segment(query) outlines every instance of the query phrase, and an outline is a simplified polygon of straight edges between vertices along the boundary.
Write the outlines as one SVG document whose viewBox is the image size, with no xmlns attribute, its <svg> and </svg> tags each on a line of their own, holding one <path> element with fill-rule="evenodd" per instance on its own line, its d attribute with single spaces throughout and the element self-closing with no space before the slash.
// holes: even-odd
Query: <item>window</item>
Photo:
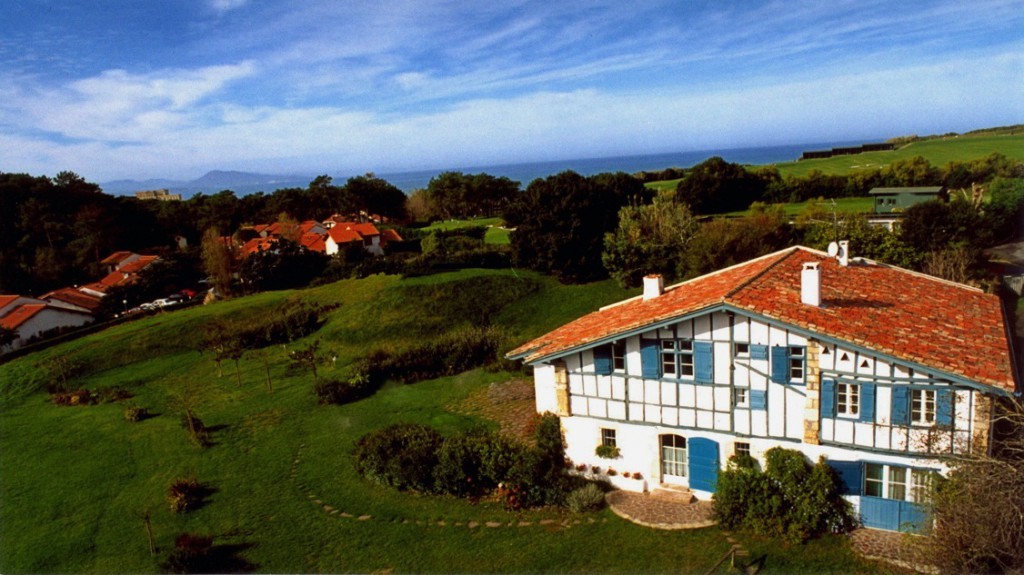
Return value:
<svg viewBox="0 0 1024 575">
<path fill-rule="evenodd" d="M 690 377 L 694 376 L 693 347 L 693 342 L 689 340 L 661 340 L 661 354 L 662 374 L 667 376 Z"/>
<path fill-rule="evenodd" d="M 836 386 L 837 415 L 854 417 L 859 415 L 860 399 L 860 386 L 855 384 L 839 383 Z"/>
<path fill-rule="evenodd" d="M 601 445 L 607 447 L 617 447 L 616 431 L 615 429 L 601 428 Z"/>
<path fill-rule="evenodd" d="M 913 389 L 911 392 L 911 424 L 931 425 L 935 422 L 936 406 L 936 390 Z"/>
<path fill-rule="evenodd" d="M 741 455 L 750 456 L 750 444 L 743 442 L 736 442 L 734 445 L 734 451 L 735 455 Z"/>
<path fill-rule="evenodd" d="M 735 357 L 749 357 L 750 353 L 750 347 L 748 343 L 735 343 Z"/>
<path fill-rule="evenodd" d="M 805 366 L 804 368 L 805 352 L 805 347 L 793 346 L 789 348 L 789 360 L 790 378 L 794 380 L 802 380 L 804 377 Z"/>
<path fill-rule="evenodd" d="M 744 388 L 733 388 L 733 401 L 734 407 L 749 407 L 749 400 L 748 389 Z"/>
<path fill-rule="evenodd" d="M 662 474 L 674 476 L 685 477 L 687 473 L 687 464 L 686 439 L 680 436 L 674 435 L 663 435 L 661 438 L 661 452 Z"/>
<path fill-rule="evenodd" d="M 926 502 L 929 497 L 934 472 L 929 470 L 870 463 L 865 463 L 865 476 L 864 495 L 896 500 L 909 501 L 916 503 Z"/>
<path fill-rule="evenodd" d="M 619 372 L 625 371 L 625 357 L 626 351 L 625 340 L 622 341 L 614 342 L 611 347 L 612 365 L 614 371 Z"/>
</svg>

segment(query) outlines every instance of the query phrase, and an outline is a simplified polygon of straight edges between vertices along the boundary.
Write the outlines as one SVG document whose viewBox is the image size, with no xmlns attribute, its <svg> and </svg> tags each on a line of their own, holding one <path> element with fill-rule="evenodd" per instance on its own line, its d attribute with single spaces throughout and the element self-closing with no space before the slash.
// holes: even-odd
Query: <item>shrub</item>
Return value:
<svg viewBox="0 0 1024 575">
<path fill-rule="evenodd" d="M 190 439 L 197 445 L 201 447 L 208 447 L 210 444 L 210 436 L 209 431 L 202 420 L 197 416 L 191 413 L 187 413 L 181 417 L 181 426 L 189 432 Z"/>
<path fill-rule="evenodd" d="M 138 422 L 143 420 L 149 416 L 148 411 L 145 407 L 130 406 L 125 408 L 123 413 L 125 421 L 132 422 Z"/>
<path fill-rule="evenodd" d="M 800 452 L 773 447 L 766 454 L 767 464 L 765 472 L 761 472 L 749 459 L 738 457 L 731 458 L 728 468 L 720 473 L 714 498 L 714 514 L 723 527 L 730 529 L 744 527 L 763 535 L 783 537 L 797 542 L 826 533 L 841 533 L 852 529 L 855 523 L 849 504 L 840 496 L 839 478 L 823 458 L 812 467 Z"/>
<path fill-rule="evenodd" d="M 615 476 L 619 473 L 614 469 L 612 468 L 608 468 L 607 472 L 605 473 L 609 476 Z"/>
<path fill-rule="evenodd" d="M 432 427 L 416 424 L 397 424 L 363 436 L 357 443 L 355 455 L 356 470 L 362 475 L 375 482 L 402 490 L 408 489 L 426 492 L 432 491 L 435 485 L 434 470 L 438 461 L 438 453 L 444 438 Z"/>
<path fill-rule="evenodd" d="M 189 477 L 176 479 L 168 488 L 167 498 L 170 508 L 173 513 L 179 513 L 191 511 L 197 507 L 201 502 L 205 494 L 205 490 L 201 483 L 194 477 Z"/>
<path fill-rule="evenodd" d="M 605 445 L 603 444 L 598 446 L 595 450 L 596 455 L 602 458 L 611 459 L 615 459 L 620 457 L 620 450 L 617 446 Z"/>
<path fill-rule="evenodd" d="M 314 393 L 321 405 L 328 404 L 340 405 L 352 402 L 372 395 L 377 387 L 371 380 L 370 376 L 364 371 L 355 371 L 343 381 L 332 379 L 319 381 L 314 388 Z"/>
<path fill-rule="evenodd" d="M 208 569 L 208 564 L 213 551 L 213 537 L 186 533 L 182 533 L 176 538 L 174 547 L 161 565 L 163 571 L 171 573 L 196 573 L 215 572 Z"/>
<path fill-rule="evenodd" d="M 64 392 L 56 392 L 51 395 L 51 400 L 53 404 L 61 406 L 92 405 L 98 403 L 98 397 L 91 391 L 84 389 Z"/>
<path fill-rule="evenodd" d="M 413 348 L 400 352 L 375 351 L 367 359 L 367 374 L 373 381 L 382 381 L 388 379 L 397 379 L 406 383 L 412 383 L 443 376 L 454 375 L 496 361 L 497 355 L 505 336 L 500 329 L 492 327 L 469 327 L 450 332 Z"/>
<path fill-rule="evenodd" d="M 129 390 L 119 387 L 111 387 L 100 389 L 98 393 L 103 402 L 110 403 L 124 400 L 132 398 L 133 394 Z"/>
<path fill-rule="evenodd" d="M 599 510 L 604 506 L 605 501 L 604 494 L 596 484 L 592 483 L 587 484 L 572 491 L 567 495 L 565 503 L 567 508 L 574 513 L 582 513 Z"/>
</svg>

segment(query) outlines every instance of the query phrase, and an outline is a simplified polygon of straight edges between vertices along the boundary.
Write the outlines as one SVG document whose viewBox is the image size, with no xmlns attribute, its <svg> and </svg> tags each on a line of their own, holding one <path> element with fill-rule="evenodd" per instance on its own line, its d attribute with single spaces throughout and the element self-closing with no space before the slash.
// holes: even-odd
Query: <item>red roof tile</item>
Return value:
<svg viewBox="0 0 1024 575">
<path fill-rule="evenodd" d="M 16 295 L 0 295 L 0 308 L 2 308 L 19 298 L 22 296 Z"/>
<path fill-rule="evenodd" d="M 121 262 L 134 254 L 130 251 L 117 251 L 100 261 L 100 263 L 105 265 L 108 264 L 117 264 Z"/>
<path fill-rule="evenodd" d="M 72 288 L 63 288 L 49 292 L 40 298 L 46 300 L 55 299 L 93 311 L 97 310 L 101 304 L 100 299 Z"/>
<path fill-rule="evenodd" d="M 902 360 L 1009 391 L 1015 391 L 1011 352 L 1000 298 L 966 286 L 866 260 L 855 260 L 845 267 L 823 253 L 798 246 L 666 288 L 664 295 L 645 301 L 638 297 L 588 314 L 513 350 L 509 355 L 531 361 L 551 357 L 591 343 L 708 308 L 724 304 L 773 320 L 854 344 Z M 800 303 L 800 275 L 803 262 L 821 262 L 821 307 Z"/>
<path fill-rule="evenodd" d="M 300 239 L 300 244 L 310 251 L 321 252 L 326 252 L 325 235 L 313 233 L 305 233 Z"/>
<path fill-rule="evenodd" d="M 158 256 L 140 256 L 139 258 L 131 262 L 125 264 L 118 268 L 118 271 L 127 274 L 133 274 L 141 271 L 156 261 L 160 259 Z"/>
<path fill-rule="evenodd" d="M 46 304 L 25 304 L 18 307 L 0 319 L 0 326 L 10 329 L 16 329 L 27 321 L 46 308 Z"/>
<path fill-rule="evenodd" d="M 403 239 L 397 231 L 393 229 L 386 229 L 381 232 L 382 238 L 385 241 L 403 241 Z"/>
</svg>

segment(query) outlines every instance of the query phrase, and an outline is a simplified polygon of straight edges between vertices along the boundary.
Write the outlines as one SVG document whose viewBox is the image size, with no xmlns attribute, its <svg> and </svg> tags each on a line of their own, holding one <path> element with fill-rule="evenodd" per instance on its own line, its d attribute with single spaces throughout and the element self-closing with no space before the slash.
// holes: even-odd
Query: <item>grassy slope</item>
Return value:
<svg viewBox="0 0 1024 575">
<path fill-rule="evenodd" d="M 355 475 L 349 455 L 356 439 L 366 432 L 397 421 L 419 421 L 451 430 L 491 424 L 446 408 L 494 381 L 505 381 L 515 374 L 476 371 L 410 386 L 390 386 L 368 399 L 342 407 L 316 406 L 309 374 L 288 368 L 284 349 L 271 347 L 275 392 L 265 391 L 261 366 L 254 360 L 242 360 L 243 385 L 236 388 L 230 364 L 219 379 L 212 361 L 191 350 L 204 325 L 214 317 L 270 312 L 288 298 L 340 305 L 315 337 L 339 354 L 338 367 L 378 346 L 401 347 L 460 322 L 479 322 L 482 316 L 508 329 L 516 343 L 627 294 L 609 282 L 580 286 L 561 286 L 550 279 L 523 272 L 469 270 L 405 281 L 386 276 L 340 282 L 304 291 L 276 292 L 139 320 L 0 366 L 0 572 L 153 572 L 157 565 L 148 554 L 140 511 L 150 511 L 156 543 L 165 554 L 177 533 L 188 531 L 218 535 L 218 544 L 231 544 L 260 572 L 341 572 L 386 570 L 428 572 L 704 572 L 728 547 L 718 529 L 671 533 L 645 529 L 620 520 L 607 510 L 581 518 L 585 522 L 566 529 L 536 525 L 539 520 L 567 518 L 554 509 L 509 515 L 496 504 L 402 494 L 368 484 Z M 129 402 L 146 407 L 157 416 L 134 425 L 123 421 L 121 404 L 74 407 L 54 407 L 40 390 L 40 365 L 60 354 L 90 369 L 75 385 L 93 388 L 114 385 L 130 388 L 136 396 Z M 765 572 L 870 571 L 872 567 L 853 558 L 844 541 L 832 539 L 789 548 L 751 538 L 749 548 L 767 555 Z M 213 446 L 203 451 L 187 443 L 171 398 L 186 385 L 195 385 L 201 398 L 197 413 L 214 429 Z M 204 507 L 185 515 L 171 515 L 163 496 L 172 478 L 193 474 L 215 490 Z M 454 527 L 456 521 L 533 521 L 530 527 Z M 355 515 L 373 515 L 367 522 L 332 516 L 321 509 L 323 503 Z M 531 282 L 540 287 L 531 293 L 518 288 Z"/>
<path fill-rule="evenodd" d="M 896 160 L 905 159 L 921 156 L 928 160 L 933 166 L 942 167 L 952 161 L 970 161 L 986 157 L 994 152 L 999 152 L 1012 159 L 1024 161 L 1024 135 L 1012 135 L 1010 136 L 977 136 L 929 140 L 915 142 L 894 151 L 882 152 L 872 152 L 854 155 L 776 164 L 782 175 L 806 176 L 811 170 L 818 170 L 824 173 L 844 175 L 858 170 L 879 169 Z"/>
<path fill-rule="evenodd" d="M 487 226 L 488 229 L 484 237 L 485 243 L 504 245 L 510 244 L 509 231 L 501 227 L 504 223 L 501 218 L 497 217 L 492 218 L 483 218 L 464 220 L 450 220 L 435 222 L 423 229 L 427 232 L 436 230 L 444 231 L 468 227 Z"/>
<path fill-rule="evenodd" d="M 841 213 L 860 213 L 871 212 L 873 209 L 873 198 L 869 197 L 855 197 L 851 198 L 837 198 L 833 200 L 826 200 L 824 206 L 826 211 L 832 210 L 832 203 L 834 200 L 836 212 Z M 790 217 L 795 217 L 806 209 L 817 200 L 810 200 L 810 201 L 782 204 L 785 214 Z M 745 216 L 750 214 L 750 209 L 723 214 L 727 216 Z"/>
</svg>

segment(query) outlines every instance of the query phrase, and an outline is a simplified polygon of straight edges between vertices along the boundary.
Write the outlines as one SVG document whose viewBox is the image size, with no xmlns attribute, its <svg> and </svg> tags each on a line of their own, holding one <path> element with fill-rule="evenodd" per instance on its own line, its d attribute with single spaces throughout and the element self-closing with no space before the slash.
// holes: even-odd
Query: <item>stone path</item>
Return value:
<svg viewBox="0 0 1024 575">
<path fill-rule="evenodd" d="M 618 490 L 606 494 L 606 500 L 614 513 L 632 522 L 649 527 L 668 530 L 693 529 L 711 526 L 717 523 L 712 517 L 712 503 L 708 501 L 695 501 L 691 503 L 684 503 L 669 497 L 660 496 L 657 492 L 647 493 L 630 492 Z"/>
<path fill-rule="evenodd" d="M 476 391 L 464 400 L 446 407 L 454 411 L 479 416 L 498 422 L 502 433 L 529 442 L 533 442 L 533 428 L 538 418 L 536 411 L 534 387 L 531 380 L 514 379 L 506 382 L 493 383 L 486 388 Z"/>
<path fill-rule="evenodd" d="M 921 536 L 902 533 L 865 528 L 861 528 L 851 532 L 849 536 L 853 547 L 860 555 L 868 559 L 881 561 L 901 567 L 923 573 L 938 573 L 939 571 L 929 560 L 926 548 L 927 539 Z"/>
</svg>

